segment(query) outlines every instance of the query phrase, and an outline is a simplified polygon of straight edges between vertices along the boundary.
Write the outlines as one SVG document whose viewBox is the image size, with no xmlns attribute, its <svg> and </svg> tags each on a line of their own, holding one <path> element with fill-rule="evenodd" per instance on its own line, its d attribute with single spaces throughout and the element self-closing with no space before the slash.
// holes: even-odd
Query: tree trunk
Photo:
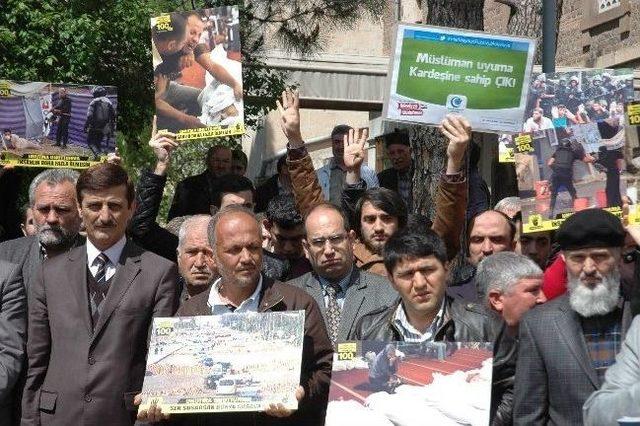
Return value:
<svg viewBox="0 0 640 426">
<path fill-rule="evenodd" d="M 496 0 L 497 2 L 509 5 L 511 10 L 508 25 L 508 34 L 538 39 L 534 63 L 540 64 L 542 59 L 542 14 L 543 0 Z M 556 20 L 556 46 L 557 42 L 562 11 L 563 0 L 556 0 L 557 19 Z"/>
<path fill-rule="evenodd" d="M 439 179 L 445 165 L 447 141 L 435 127 L 412 126 L 409 132 L 415 167 L 413 185 L 414 212 L 423 214 L 432 217 L 435 211 L 433 196 L 435 195 Z M 484 0 L 422 0 L 424 22 L 430 25 L 434 25 L 475 30 L 483 30 L 483 14 Z"/>
</svg>

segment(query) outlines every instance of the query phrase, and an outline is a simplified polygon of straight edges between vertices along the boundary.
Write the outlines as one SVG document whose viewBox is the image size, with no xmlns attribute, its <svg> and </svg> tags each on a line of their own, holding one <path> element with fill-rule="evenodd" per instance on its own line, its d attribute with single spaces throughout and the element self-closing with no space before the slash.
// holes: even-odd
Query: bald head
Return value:
<svg viewBox="0 0 640 426">
<path fill-rule="evenodd" d="M 505 214 L 494 210 L 488 210 L 476 216 L 470 221 L 468 238 L 469 244 L 469 262 L 475 266 L 486 257 L 498 252 L 507 251 L 514 251 L 515 247 L 515 226 Z"/>
</svg>

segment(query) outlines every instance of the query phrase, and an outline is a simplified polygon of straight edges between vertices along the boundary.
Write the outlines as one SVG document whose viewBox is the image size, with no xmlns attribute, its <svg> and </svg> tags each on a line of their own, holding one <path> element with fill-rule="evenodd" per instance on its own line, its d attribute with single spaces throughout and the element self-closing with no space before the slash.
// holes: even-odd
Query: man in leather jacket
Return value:
<svg viewBox="0 0 640 426">
<path fill-rule="evenodd" d="M 492 389 L 492 398 L 490 412 L 491 426 L 511 425 L 513 420 L 513 395 L 518 348 L 518 331 L 520 320 L 525 312 L 547 301 L 542 289 L 542 269 L 529 257 L 511 252 L 500 252 L 486 258 L 477 267 L 476 282 L 486 296 L 488 306 L 494 313 L 492 320 L 499 331 L 494 343 L 494 351 Z"/>
<path fill-rule="evenodd" d="M 490 326 L 488 313 L 482 306 L 453 299 L 445 295 L 448 266 L 446 250 L 442 239 L 433 231 L 419 233 L 406 228 L 394 234 L 388 241 L 383 252 L 385 265 L 390 281 L 401 296 L 393 305 L 375 310 L 366 315 L 358 322 L 350 339 L 365 340 L 423 342 L 430 341 L 470 341 L 474 342 L 491 341 L 494 334 Z"/>
</svg>

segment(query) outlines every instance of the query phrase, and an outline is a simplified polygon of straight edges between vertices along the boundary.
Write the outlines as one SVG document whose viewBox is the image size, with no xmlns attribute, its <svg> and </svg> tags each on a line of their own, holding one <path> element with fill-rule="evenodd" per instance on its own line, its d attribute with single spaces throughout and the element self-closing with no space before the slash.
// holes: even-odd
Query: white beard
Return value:
<svg viewBox="0 0 640 426">
<path fill-rule="evenodd" d="M 582 283 L 579 277 L 573 277 L 568 274 L 568 283 L 570 302 L 571 308 L 583 317 L 589 317 L 599 315 L 604 315 L 613 311 L 618 304 L 620 296 L 619 292 L 620 284 L 620 271 L 617 269 L 605 276 L 603 276 L 602 281 L 592 288 L 588 287 Z"/>
</svg>

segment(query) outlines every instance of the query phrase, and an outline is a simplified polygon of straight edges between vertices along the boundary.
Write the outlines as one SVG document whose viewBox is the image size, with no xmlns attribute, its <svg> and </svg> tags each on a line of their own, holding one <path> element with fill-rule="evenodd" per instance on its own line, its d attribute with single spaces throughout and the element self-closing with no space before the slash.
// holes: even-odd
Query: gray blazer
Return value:
<svg viewBox="0 0 640 426">
<path fill-rule="evenodd" d="M 521 321 L 519 328 L 519 350 L 515 376 L 513 425 L 573 425 L 583 424 L 582 407 L 588 397 L 601 386 L 590 357 L 582 331 L 579 316 L 570 306 L 568 295 L 564 295 L 528 312 Z M 623 330 L 627 329 L 626 318 L 623 318 Z"/>
<path fill-rule="evenodd" d="M 42 263 L 43 260 L 41 255 L 39 241 L 37 235 L 14 239 L 0 243 L 0 259 L 19 265 L 21 270 L 22 275 L 25 288 L 29 288 L 38 268 Z M 82 236 L 78 236 L 71 248 L 84 244 L 85 240 Z"/>
<path fill-rule="evenodd" d="M 177 308 L 176 267 L 172 262 L 144 250 L 127 241 L 106 297 L 100 317 L 92 332 L 87 285 L 87 265 L 86 244 L 44 262 L 37 272 L 29 291 L 28 356 L 28 368 L 22 406 L 22 425 L 88 425 L 93 424 L 132 425 L 136 410 L 132 405 L 133 396 L 141 390 L 145 369 L 148 333 L 153 316 L 171 317 Z"/>
<path fill-rule="evenodd" d="M 397 299 L 398 294 L 387 279 L 379 275 L 361 271 L 354 266 L 349 285 L 346 292 L 338 330 L 337 341 L 347 340 L 355 325 L 362 316 L 378 308 L 389 306 Z M 326 325 L 326 309 L 323 292 L 319 279 L 314 272 L 310 272 L 286 283 L 305 290 L 309 294 L 313 297 L 319 306 Z"/>
<path fill-rule="evenodd" d="M 20 266 L 0 260 L 0 425 L 4 426 L 12 424 L 13 404 L 15 399 L 14 388 L 21 374 L 25 355 L 26 325 L 26 297 L 20 273 Z"/>
<path fill-rule="evenodd" d="M 610 367 L 605 374 L 605 380 L 602 388 L 590 396 L 584 406 L 584 413 L 585 425 L 592 426 L 618 425 L 617 419 L 624 416 L 640 417 L 640 317 L 636 317 L 633 322 L 627 334 L 621 350 L 616 359 L 616 363 Z"/>
</svg>

